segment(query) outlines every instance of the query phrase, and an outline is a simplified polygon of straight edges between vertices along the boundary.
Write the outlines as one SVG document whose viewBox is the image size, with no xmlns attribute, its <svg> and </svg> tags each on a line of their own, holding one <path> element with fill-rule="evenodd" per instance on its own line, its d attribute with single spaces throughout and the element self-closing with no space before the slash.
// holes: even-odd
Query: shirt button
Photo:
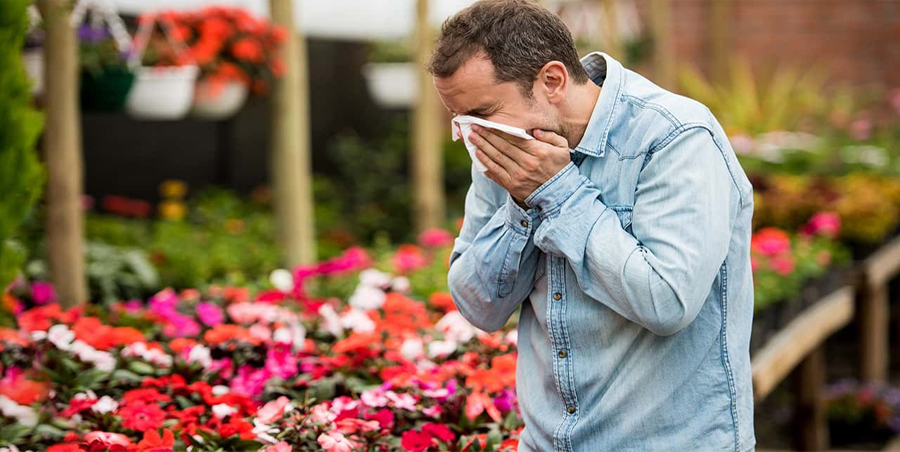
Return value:
<svg viewBox="0 0 900 452">
<path fill-rule="evenodd" d="M 565 351 L 559 351 L 558 356 L 561 358 L 566 358 L 567 354 Z"/>
<path fill-rule="evenodd" d="M 523 227 L 527 228 L 528 226 L 528 221 L 524 220 L 523 219 L 520 223 Z"/>
<path fill-rule="evenodd" d="M 560 292 L 559 294 L 558 292 L 553 295 L 554 300 L 561 300 L 562 296 Z"/>
<path fill-rule="evenodd" d="M 542 211 L 542 206 L 539 205 L 536 207 L 538 211 Z"/>
<path fill-rule="evenodd" d="M 570 414 L 574 414 L 576 410 L 574 406 L 568 406 L 567 411 Z"/>
</svg>

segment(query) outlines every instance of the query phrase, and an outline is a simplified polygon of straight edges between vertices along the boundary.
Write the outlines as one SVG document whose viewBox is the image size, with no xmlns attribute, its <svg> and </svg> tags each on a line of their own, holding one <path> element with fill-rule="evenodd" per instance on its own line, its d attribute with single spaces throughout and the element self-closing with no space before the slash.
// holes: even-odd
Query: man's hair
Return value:
<svg viewBox="0 0 900 452">
<path fill-rule="evenodd" d="M 501 82 L 517 82 L 527 98 L 531 98 L 533 84 L 541 68 L 550 61 L 561 61 L 572 78 L 578 85 L 588 82 L 588 75 L 580 63 L 571 33 L 561 19 L 543 7 L 529 0 L 482 0 L 461 11 L 444 22 L 433 53 L 427 67 L 432 74 L 440 78 L 450 77 L 469 59 L 482 51 L 494 65 L 496 79 Z"/>
</svg>

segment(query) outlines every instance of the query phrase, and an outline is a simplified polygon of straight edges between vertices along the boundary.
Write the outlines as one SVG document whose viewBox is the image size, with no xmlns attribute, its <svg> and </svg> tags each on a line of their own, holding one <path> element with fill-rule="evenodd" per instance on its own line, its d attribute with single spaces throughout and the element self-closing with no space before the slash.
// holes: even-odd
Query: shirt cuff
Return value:
<svg viewBox="0 0 900 452">
<path fill-rule="evenodd" d="M 509 227 L 517 232 L 529 237 L 536 228 L 539 221 L 539 212 L 534 209 L 528 209 L 527 211 L 518 205 L 511 195 L 508 195 L 506 204 L 507 212 L 507 223 Z"/>
<path fill-rule="evenodd" d="M 526 205 L 535 207 L 543 217 L 551 214 L 561 206 L 565 200 L 569 198 L 586 180 L 581 174 L 574 162 L 570 163 L 538 188 L 530 195 L 524 201 Z"/>
</svg>

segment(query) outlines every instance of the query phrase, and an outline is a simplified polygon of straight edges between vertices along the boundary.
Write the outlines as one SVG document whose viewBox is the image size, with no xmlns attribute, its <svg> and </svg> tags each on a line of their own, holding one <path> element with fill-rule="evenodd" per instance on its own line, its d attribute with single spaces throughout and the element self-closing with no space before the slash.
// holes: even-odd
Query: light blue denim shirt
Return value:
<svg viewBox="0 0 900 452">
<path fill-rule="evenodd" d="M 572 162 L 527 198 L 528 211 L 518 206 L 504 189 L 473 169 L 463 226 L 450 259 L 449 287 L 460 313 L 477 327 L 490 331 L 501 328 L 521 305 L 518 333 L 517 394 L 525 423 L 519 451 L 745 451 L 754 449 L 753 404 L 749 347 L 753 309 L 753 286 L 750 259 L 752 188 L 717 120 L 704 105 L 660 88 L 604 53 L 595 52 L 581 59 L 592 81 L 603 87 L 582 140 L 572 151 Z"/>
</svg>

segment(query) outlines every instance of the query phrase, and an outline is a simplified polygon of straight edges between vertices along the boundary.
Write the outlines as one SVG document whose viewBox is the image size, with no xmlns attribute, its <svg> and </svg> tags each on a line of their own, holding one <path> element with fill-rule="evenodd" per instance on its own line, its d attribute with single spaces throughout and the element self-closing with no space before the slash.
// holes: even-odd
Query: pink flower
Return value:
<svg viewBox="0 0 900 452">
<path fill-rule="evenodd" d="M 328 452 L 351 452 L 355 446 L 355 444 L 346 438 L 342 433 L 335 431 L 332 431 L 322 434 L 317 438 L 317 442 Z"/>
<path fill-rule="evenodd" d="M 265 369 L 258 369 L 254 370 L 253 366 L 244 365 L 239 368 L 236 376 L 231 381 L 230 386 L 233 392 L 249 397 L 254 398 L 260 395 L 263 391 L 264 386 L 271 376 L 271 373 Z"/>
<path fill-rule="evenodd" d="M 172 312 L 167 316 L 168 324 L 164 327 L 163 332 L 166 336 L 173 337 L 195 337 L 200 334 L 201 328 L 199 324 L 192 318 L 176 312 Z"/>
<path fill-rule="evenodd" d="M 418 241 L 421 246 L 429 248 L 437 248 L 451 245 L 454 239 L 453 235 L 449 232 L 445 230 L 437 228 L 433 228 L 422 232 L 418 237 Z"/>
<path fill-rule="evenodd" d="M 292 446 L 286 442 L 282 441 L 280 442 L 269 446 L 265 448 L 264 452 L 292 452 Z"/>
<path fill-rule="evenodd" d="M 207 326 L 214 326 L 223 322 L 224 320 L 224 314 L 221 308 L 215 304 L 210 302 L 203 302 L 198 304 L 196 309 L 198 317 L 203 324 Z"/>
<path fill-rule="evenodd" d="M 830 212 L 818 212 L 811 218 L 803 228 L 803 233 L 807 235 L 819 235 L 833 239 L 837 238 L 840 231 L 841 225 L 840 217 L 836 213 Z"/>
<path fill-rule="evenodd" d="M 375 420 L 368 421 L 356 418 L 345 418 L 336 422 L 337 429 L 341 432 L 347 435 L 358 433 L 362 433 L 376 431 L 380 430 L 381 427 L 379 422 Z"/>
<path fill-rule="evenodd" d="M 282 417 L 285 409 L 289 403 L 289 399 L 284 396 L 280 396 L 277 400 L 269 402 L 257 411 L 257 420 L 264 424 L 271 424 Z"/>
<path fill-rule="evenodd" d="M 279 344 L 268 349 L 265 368 L 274 375 L 282 379 L 288 379 L 298 374 L 298 360 L 292 351 L 290 346 Z"/>
<path fill-rule="evenodd" d="M 871 120 L 864 118 L 854 120 L 850 125 L 848 132 L 852 138 L 858 141 L 863 141 L 869 139 L 872 134 L 873 124 Z"/>
<path fill-rule="evenodd" d="M 406 244 L 407 245 L 400 245 L 393 258 L 394 267 L 397 273 L 404 274 L 427 265 L 427 260 L 418 246 Z"/>
<path fill-rule="evenodd" d="M 791 245 L 789 236 L 785 231 L 775 228 L 769 227 L 760 230 L 754 234 L 751 240 L 751 247 L 753 251 L 766 256 L 772 256 L 784 253 L 789 250 Z"/>
<path fill-rule="evenodd" d="M 46 282 L 36 281 L 31 284 L 32 299 L 38 306 L 55 302 L 57 297 L 53 285 Z"/>
<path fill-rule="evenodd" d="M 782 276 L 786 276 L 793 272 L 795 267 L 795 263 L 793 257 L 788 254 L 782 254 L 772 259 L 772 266 L 775 271 Z"/>
<path fill-rule="evenodd" d="M 95 441 L 98 441 L 108 446 L 118 445 L 127 447 L 132 445 L 131 440 L 126 436 L 122 434 L 98 431 L 92 431 L 84 435 L 84 441 L 89 444 Z"/>
</svg>

